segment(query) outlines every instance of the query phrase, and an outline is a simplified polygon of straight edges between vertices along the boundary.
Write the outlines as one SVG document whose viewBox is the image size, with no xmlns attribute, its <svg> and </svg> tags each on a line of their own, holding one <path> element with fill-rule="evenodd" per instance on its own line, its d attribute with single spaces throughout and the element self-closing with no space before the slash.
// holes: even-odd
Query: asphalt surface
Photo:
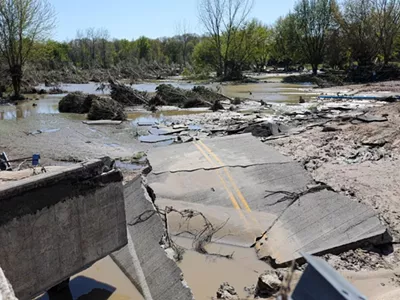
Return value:
<svg viewBox="0 0 400 300">
<path fill-rule="evenodd" d="M 251 136 L 246 134 L 206 140 L 160 148 L 150 149 L 148 156 L 153 171 L 148 175 L 148 183 L 156 195 L 156 202 L 171 204 L 175 203 L 182 208 L 186 202 L 188 207 L 196 206 L 200 209 L 212 206 L 222 214 L 231 215 L 230 222 L 234 222 L 236 227 L 244 229 L 239 232 L 247 231 L 248 235 L 247 243 L 259 237 L 256 248 L 260 258 L 269 258 L 273 264 L 280 265 L 301 257 L 300 251 L 315 254 L 357 247 L 366 240 L 376 243 L 382 242 L 386 231 L 373 210 L 364 205 L 317 185 L 306 170 L 302 166 Z"/>
</svg>

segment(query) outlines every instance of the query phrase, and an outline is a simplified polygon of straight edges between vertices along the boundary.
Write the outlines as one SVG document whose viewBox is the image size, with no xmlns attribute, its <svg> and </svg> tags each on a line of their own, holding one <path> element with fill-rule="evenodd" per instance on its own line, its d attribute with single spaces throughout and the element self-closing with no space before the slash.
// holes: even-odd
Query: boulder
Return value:
<svg viewBox="0 0 400 300">
<path fill-rule="evenodd" d="M 91 120 L 126 120 L 126 115 L 123 106 L 119 103 L 112 99 L 108 98 L 96 98 L 91 100 L 91 105 L 90 110 L 88 114 L 88 119 Z"/>
</svg>

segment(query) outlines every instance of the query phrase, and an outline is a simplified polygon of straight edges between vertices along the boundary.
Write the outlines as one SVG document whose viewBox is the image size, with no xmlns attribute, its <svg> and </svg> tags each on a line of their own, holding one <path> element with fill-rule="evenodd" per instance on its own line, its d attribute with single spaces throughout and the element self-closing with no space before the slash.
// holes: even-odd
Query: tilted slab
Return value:
<svg viewBox="0 0 400 300">
<path fill-rule="evenodd" d="M 130 183 L 125 186 L 125 205 L 128 228 L 128 245 L 110 256 L 126 275 L 135 285 L 139 289 L 146 299 L 161 300 L 167 299 L 190 300 L 193 298 L 191 291 L 182 281 L 181 271 L 175 262 L 167 257 L 166 253 L 160 244 L 165 231 L 164 226 L 152 203 L 145 196 L 145 191 L 142 187 L 142 181 L 139 176 L 136 180 Z"/>
<path fill-rule="evenodd" d="M 148 155 L 153 170 L 148 176 L 148 184 L 153 190 L 157 199 L 180 203 L 185 202 L 226 207 L 235 207 L 243 212 L 257 211 L 276 216 L 265 228 L 260 229 L 260 237 L 265 230 L 269 231 L 258 244 L 260 258 L 269 256 L 278 265 L 300 258 L 300 251 L 314 254 L 356 247 L 366 240 L 376 243 L 382 242 L 386 231 L 371 208 L 336 193 L 326 190 L 307 193 L 315 184 L 310 175 L 302 166 L 251 136 L 241 135 L 213 139 L 187 144 L 151 150 Z M 297 201 L 295 195 L 303 195 Z"/>
</svg>

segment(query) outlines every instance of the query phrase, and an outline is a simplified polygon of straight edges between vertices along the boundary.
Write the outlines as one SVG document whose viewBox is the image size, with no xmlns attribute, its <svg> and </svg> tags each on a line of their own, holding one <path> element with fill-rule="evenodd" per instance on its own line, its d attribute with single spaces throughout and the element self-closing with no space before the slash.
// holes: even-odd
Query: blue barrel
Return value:
<svg viewBox="0 0 400 300">
<path fill-rule="evenodd" d="M 35 166 L 39 165 L 40 159 L 40 154 L 33 154 L 32 159 L 32 165 Z"/>
</svg>

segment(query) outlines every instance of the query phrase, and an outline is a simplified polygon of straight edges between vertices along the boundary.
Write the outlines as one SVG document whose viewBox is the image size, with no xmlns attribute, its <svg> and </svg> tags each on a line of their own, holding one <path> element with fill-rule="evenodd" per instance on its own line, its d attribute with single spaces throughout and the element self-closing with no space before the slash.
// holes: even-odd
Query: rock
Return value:
<svg viewBox="0 0 400 300">
<path fill-rule="evenodd" d="M 369 123 L 372 122 L 385 122 L 389 120 L 385 117 L 370 115 L 366 114 L 361 116 L 356 117 L 356 120 L 363 122 Z"/>
<path fill-rule="evenodd" d="M 280 290 L 282 282 L 284 278 L 284 274 L 281 271 L 277 270 L 270 270 L 264 273 L 265 274 L 260 275 L 257 284 L 255 294 L 256 297 L 261 297 L 266 298 L 274 296 Z"/>
<path fill-rule="evenodd" d="M 342 131 L 340 130 L 342 129 L 331 126 L 324 126 L 322 130 L 322 132 L 331 132 Z"/>
<path fill-rule="evenodd" d="M 64 97 L 59 103 L 59 111 L 63 113 L 88 113 L 91 107 L 92 101 L 93 99 L 97 99 L 98 97 L 94 95 L 87 95 L 80 92 L 73 92 Z"/>
<path fill-rule="evenodd" d="M 88 120 L 126 120 L 126 115 L 123 106 L 119 103 L 109 98 L 98 98 L 92 100 L 91 107 L 88 116 Z"/>
<path fill-rule="evenodd" d="M 217 292 L 217 299 L 235 300 L 239 300 L 239 297 L 236 292 L 234 288 L 235 287 L 230 286 L 229 283 L 226 282 L 221 285 Z"/>
<path fill-rule="evenodd" d="M 299 101 L 300 105 L 301 104 L 305 103 L 305 99 L 302 98 L 302 96 L 300 96 Z"/>
<path fill-rule="evenodd" d="M 244 130 L 244 133 L 252 133 L 253 136 L 260 137 L 266 137 L 278 135 L 285 133 L 288 129 L 285 125 L 278 123 L 260 123 L 262 124 L 257 124 L 249 126 Z"/>
</svg>

